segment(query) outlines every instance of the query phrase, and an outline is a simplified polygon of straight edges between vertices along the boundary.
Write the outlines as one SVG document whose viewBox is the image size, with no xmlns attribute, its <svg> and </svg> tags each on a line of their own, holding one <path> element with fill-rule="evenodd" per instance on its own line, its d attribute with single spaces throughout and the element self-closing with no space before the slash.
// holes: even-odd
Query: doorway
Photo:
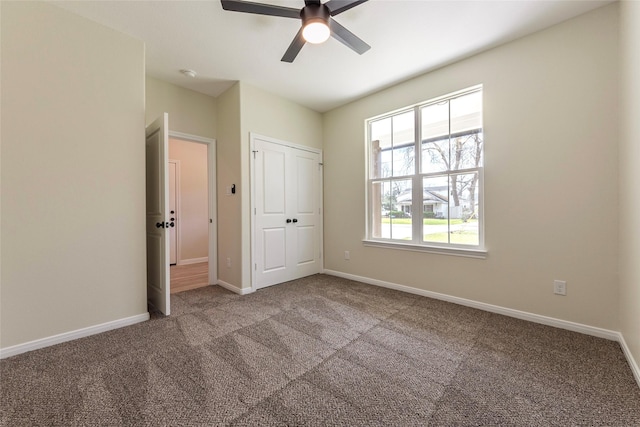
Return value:
<svg viewBox="0 0 640 427">
<path fill-rule="evenodd" d="M 217 283 L 217 257 L 215 203 L 215 141 L 181 133 L 169 131 L 169 199 L 171 220 L 175 222 L 175 227 L 171 229 L 170 236 L 171 257 L 170 266 L 170 294 Z M 175 171 L 175 178 L 170 177 Z"/>
</svg>

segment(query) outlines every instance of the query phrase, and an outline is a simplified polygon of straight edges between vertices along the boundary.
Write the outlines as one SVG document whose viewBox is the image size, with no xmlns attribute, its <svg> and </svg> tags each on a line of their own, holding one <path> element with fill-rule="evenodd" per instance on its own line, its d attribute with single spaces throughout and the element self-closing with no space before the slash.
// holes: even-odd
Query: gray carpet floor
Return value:
<svg viewBox="0 0 640 427">
<path fill-rule="evenodd" d="M 217 426 L 461 426 L 465 425 L 506 426 L 640 426 L 640 391 L 617 343 L 426 298 L 328 276 L 317 275 L 239 296 L 215 285 L 172 296 L 172 317 L 154 316 L 147 322 L 1 360 L 0 426 L 101 426 Z"/>
</svg>

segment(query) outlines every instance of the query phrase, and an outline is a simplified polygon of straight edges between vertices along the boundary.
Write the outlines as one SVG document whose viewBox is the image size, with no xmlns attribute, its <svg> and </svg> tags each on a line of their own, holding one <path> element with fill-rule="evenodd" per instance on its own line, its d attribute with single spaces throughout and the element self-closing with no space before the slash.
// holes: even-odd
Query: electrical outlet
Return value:
<svg viewBox="0 0 640 427">
<path fill-rule="evenodd" d="M 231 266 L 231 259 L 229 256 L 227 259 L 227 267 L 230 268 Z"/>
<path fill-rule="evenodd" d="M 348 251 L 344 251 L 344 259 L 346 260 L 350 260 L 350 252 Z"/>
<path fill-rule="evenodd" d="M 559 295 L 566 296 L 566 281 L 558 280 L 554 280 L 554 294 Z"/>
</svg>

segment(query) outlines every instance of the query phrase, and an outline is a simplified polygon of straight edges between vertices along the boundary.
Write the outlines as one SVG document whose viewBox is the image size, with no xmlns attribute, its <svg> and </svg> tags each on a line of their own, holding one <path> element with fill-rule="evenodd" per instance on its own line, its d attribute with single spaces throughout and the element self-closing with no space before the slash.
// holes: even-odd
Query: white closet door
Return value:
<svg viewBox="0 0 640 427">
<path fill-rule="evenodd" d="M 253 141 L 254 210 L 254 282 L 257 289 L 263 287 L 318 273 L 321 269 L 320 250 L 320 154 L 261 139 L 256 137 Z"/>
</svg>

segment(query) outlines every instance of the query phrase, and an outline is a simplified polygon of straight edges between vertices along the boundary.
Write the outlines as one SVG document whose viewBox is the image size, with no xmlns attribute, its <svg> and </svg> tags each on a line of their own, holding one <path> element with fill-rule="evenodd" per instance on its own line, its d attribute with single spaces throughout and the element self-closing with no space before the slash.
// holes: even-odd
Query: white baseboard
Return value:
<svg viewBox="0 0 640 427">
<path fill-rule="evenodd" d="M 177 261 L 177 265 L 183 265 L 194 264 L 199 263 L 208 262 L 209 258 L 207 257 L 202 257 L 200 258 L 196 258 L 180 260 Z"/>
<path fill-rule="evenodd" d="M 568 330 L 615 341 L 619 341 L 620 336 L 619 332 L 586 325 L 522 311 L 462 298 L 420 289 L 393 283 L 331 270 L 324 270 L 325 274 L 336 276 L 369 284 L 432 298 L 507 316 Z"/>
<path fill-rule="evenodd" d="M 149 320 L 149 312 L 125 318 L 88 327 L 28 342 L 0 349 L 0 359 L 11 357 L 19 354 L 38 349 L 51 346 L 73 340 L 97 334 L 111 330 L 131 325 Z"/>
<path fill-rule="evenodd" d="M 640 369 L 627 345 L 623 335 L 619 332 L 619 338 L 618 340 L 621 346 L 627 360 L 629 364 L 633 374 L 638 385 L 640 388 Z"/>
<path fill-rule="evenodd" d="M 244 295 L 249 294 L 254 292 L 255 291 L 251 288 L 240 288 L 236 286 L 221 280 L 218 280 L 217 283 L 220 286 L 231 291 L 240 295 Z"/>
</svg>

